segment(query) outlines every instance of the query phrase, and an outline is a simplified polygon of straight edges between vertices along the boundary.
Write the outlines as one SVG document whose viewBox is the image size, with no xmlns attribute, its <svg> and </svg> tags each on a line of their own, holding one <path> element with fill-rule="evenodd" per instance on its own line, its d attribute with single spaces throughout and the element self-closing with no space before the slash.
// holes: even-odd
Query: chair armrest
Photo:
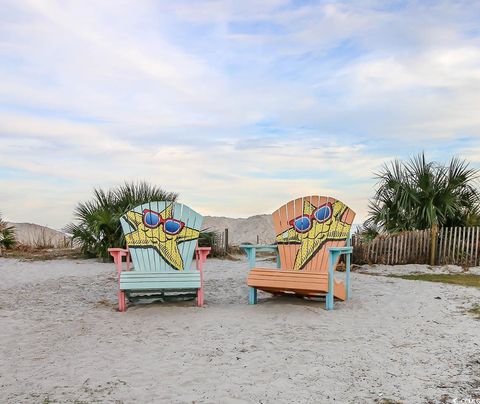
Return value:
<svg viewBox="0 0 480 404">
<path fill-rule="evenodd" d="M 334 278 L 334 274 L 337 260 L 342 254 L 346 254 L 346 263 L 345 292 L 347 301 L 350 297 L 350 267 L 351 255 L 353 252 L 353 247 L 349 246 L 343 247 L 332 247 L 328 248 L 329 256 L 329 263 L 328 272 L 329 276 L 328 283 L 328 292 L 326 304 L 328 310 L 333 309 L 333 298 Z"/>
<path fill-rule="evenodd" d="M 117 273 L 120 274 L 122 271 L 122 257 L 126 256 L 126 270 L 129 271 L 130 269 L 130 254 L 128 249 L 116 248 L 110 248 L 107 250 L 113 258 L 117 269 Z"/>
<path fill-rule="evenodd" d="M 195 252 L 196 266 L 199 271 L 203 271 L 203 263 L 205 263 L 208 255 L 209 255 L 211 251 L 211 247 L 196 247 Z"/>
<path fill-rule="evenodd" d="M 266 245 L 258 245 L 242 244 L 244 245 L 240 245 L 240 248 L 244 250 L 246 252 L 249 263 L 250 270 L 254 268 L 256 264 L 256 253 L 257 251 L 261 251 L 276 252 L 277 254 L 277 268 L 279 264 L 278 250 L 278 246 L 276 244 Z"/>
</svg>

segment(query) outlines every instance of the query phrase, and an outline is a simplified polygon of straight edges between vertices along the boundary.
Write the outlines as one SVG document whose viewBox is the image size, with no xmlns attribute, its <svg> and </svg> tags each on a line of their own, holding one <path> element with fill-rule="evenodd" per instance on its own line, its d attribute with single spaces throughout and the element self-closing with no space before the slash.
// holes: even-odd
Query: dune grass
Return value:
<svg viewBox="0 0 480 404">
<path fill-rule="evenodd" d="M 410 280 L 416 280 L 434 282 L 446 283 L 459 285 L 463 286 L 474 287 L 480 288 L 480 276 L 471 274 L 412 274 L 408 275 L 390 275 L 393 277 L 405 279 Z"/>
<path fill-rule="evenodd" d="M 469 311 L 469 313 L 473 314 L 476 318 L 480 319 L 480 305 L 478 304 L 476 305 L 474 305 Z"/>
</svg>

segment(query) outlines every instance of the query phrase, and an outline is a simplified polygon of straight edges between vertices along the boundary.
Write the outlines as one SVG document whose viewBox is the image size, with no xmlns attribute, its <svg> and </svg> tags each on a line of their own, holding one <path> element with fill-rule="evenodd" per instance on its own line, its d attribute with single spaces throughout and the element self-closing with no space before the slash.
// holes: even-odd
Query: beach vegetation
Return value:
<svg viewBox="0 0 480 404">
<path fill-rule="evenodd" d="M 431 229 L 431 261 L 434 262 L 439 228 L 443 226 L 466 226 L 479 218 L 480 195 L 478 189 L 477 183 L 479 171 L 471 167 L 468 162 L 457 157 L 453 157 L 448 164 L 444 165 L 434 161 L 428 162 L 425 157 L 424 152 L 406 161 L 396 160 L 384 165 L 376 175 L 378 182 L 376 192 L 369 204 L 369 213 L 365 224 L 366 228 L 376 225 L 385 233 L 395 233 L 405 231 Z"/>
<path fill-rule="evenodd" d="M 480 288 L 480 276 L 473 274 L 410 274 L 406 275 L 389 275 L 392 277 L 400 278 L 408 280 L 416 280 L 432 282 L 436 282 L 454 284 L 463 286 L 474 287 Z"/>
<path fill-rule="evenodd" d="M 211 247 L 210 257 L 218 257 L 224 255 L 224 251 L 220 248 L 219 244 L 219 240 L 220 236 L 219 232 L 208 228 L 201 231 L 198 241 L 198 247 Z"/>
<path fill-rule="evenodd" d="M 480 319 L 480 304 L 475 304 L 470 310 L 469 308 L 469 313 L 470 313 L 476 317 L 476 318 Z"/>
<path fill-rule="evenodd" d="M 7 249 L 11 248 L 16 244 L 15 233 L 15 228 L 2 219 L 1 214 L 0 215 L 0 253 L 2 249 Z"/>
<path fill-rule="evenodd" d="M 157 186 L 142 181 L 137 183 L 133 182 L 126 182 L 122 185 L 105 190 L 98 188 L 94 188 L 92 200 L 78 203 L 74 211 L 74 221 L 66 226 L 64 231 L 72 235 L 74 242 L 79 245 L 83 254 L 90 257 L 97 257 L 105 260 L 109 260 L 108 248 L 126 246 L 119 218 L 135 206 L 155 200 L 170 201 L 176 201 L 178 193 L 168 192 Z"/>
</svg>

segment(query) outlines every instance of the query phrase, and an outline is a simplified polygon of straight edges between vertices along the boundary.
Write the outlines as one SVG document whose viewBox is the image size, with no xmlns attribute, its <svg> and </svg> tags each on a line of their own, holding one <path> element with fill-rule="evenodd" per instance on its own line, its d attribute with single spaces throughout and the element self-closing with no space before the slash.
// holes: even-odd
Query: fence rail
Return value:
<svg viewBox="0 0 480 404">
<path fill-rule="evenodd" d="M 354 248 L 353 262 L 357 263 L 384 264 L 390 265 L 411 263 L 426 264 L 430 263 L 431 235 L 430 230 L 419 230 L 390 235 L 379 235 L 375 240 L 368 242 L 363 241 L 357 234 L 352 237 L 352 244 Z M 442 265 L 451 264 L 466 266 L 480 266 L 480 227 L 444 227 L 439 230 L 436 251 L 436 264 Z"/>
</svg>

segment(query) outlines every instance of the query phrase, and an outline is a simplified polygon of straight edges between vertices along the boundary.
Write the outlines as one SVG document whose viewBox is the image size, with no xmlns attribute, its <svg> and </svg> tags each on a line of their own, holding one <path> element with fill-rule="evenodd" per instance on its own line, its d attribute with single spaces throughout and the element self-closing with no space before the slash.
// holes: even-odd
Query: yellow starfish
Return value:
<svg viewBox="0 0 480 404">
<path fill-rule="evenodd" d="M 171 235 L 164 232 L 164 226 L 162 225 L 152 229 L 144 225 L 142 213 L 139 213 L 132 210 L 126 213 L 125 218 L 135 230 L 125 235 L 126 240 L 129 248 L 154 248 L 167 263 L 173 268 L 180 271 L 184 270 L 184 264 L 178 246 L 179 243 L 197 239 L 200 231 L 184 226 L 180 232 L 175 235 Z M 171 204 L 159 213 L 162 219 L 173 218 L 173 208 Z"/>
<path fill-rule="evenodd" d="M 307 232 L 303 233 L 299 232 L 293 227 L 277 235 L 276 239 L 277 243 L 288 243 L 301 244 L 296 256 L 293 270 L 300 270 L 304 268 L 307 263 L 311 260 L 327 241 L 340 240 L 344 240 L 348 238 L 351 225 L 342 220 L 343 215 L 347 209 L 346 205 L 339 201 L 335 201 L 332 205 L 333 212 L 331 218 L 321 224 L 312 218 L 312 228 Z M 317 208 L 308 201 L 304 199 L 303 210 L 303 215 L 311 215 Z"/>
</svg>

